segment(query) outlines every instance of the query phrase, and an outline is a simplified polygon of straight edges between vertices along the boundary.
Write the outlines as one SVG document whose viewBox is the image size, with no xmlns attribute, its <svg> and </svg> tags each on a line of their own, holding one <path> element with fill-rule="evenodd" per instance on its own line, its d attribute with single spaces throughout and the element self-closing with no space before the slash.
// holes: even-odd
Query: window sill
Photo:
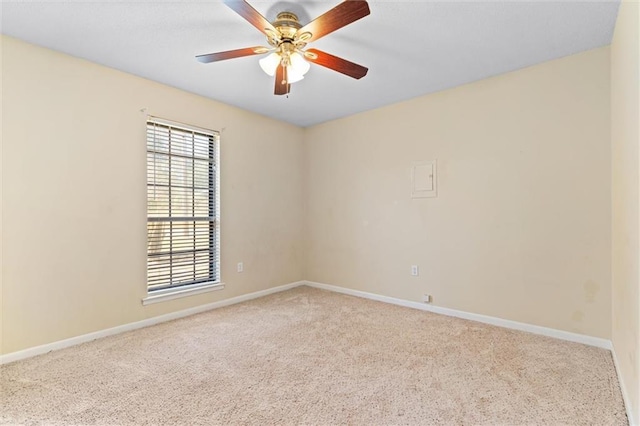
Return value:
<svg viewBox="0 0 640 426">
<path fill-rule="evenodd" d="M 224 289 L 225 285 L 224 283 L 216 282 L 209 282 L 184 288 L 160 290 L 147 295 L 148 296 L 141 300 L 143 305 L 148 305 L 194 295 Z"/>
</svg>

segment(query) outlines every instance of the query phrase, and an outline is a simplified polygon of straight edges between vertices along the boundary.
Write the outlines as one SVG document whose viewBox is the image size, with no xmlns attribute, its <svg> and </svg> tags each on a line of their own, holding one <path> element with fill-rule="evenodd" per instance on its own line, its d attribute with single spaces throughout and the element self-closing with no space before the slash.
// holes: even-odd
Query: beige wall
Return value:
<svg viewBox="0 0 640 426">
<path fill-rule="evenodd" d="M 3 218 L 2 318 L 3 330 L 2 353 L 8 353 L 186 308 L 300 280 L 302 276 L 302 129 L 291 126 L 143 79 L 2 36 L 2 82 Z M 139 111 L 144 108 L 154 115 L 221 131 L 221 210 L 222 277 L 227 289 L 143 307 L 140 300 L 145 296 L 146 264 L 145 115 Z M 245 273 L 235 273 L 235 263 L 243 260 Z"/>
<path fill-rule="evenodd" d="M 424 292 L 432 294 L 437 305 L 601 337 L 610 338 L 611 324 L 609 48 L 599 49 L 307 129 L 300 129 L 133 76 L 3 36 L 3 137 L 4 217 L 2 286 L 3 354 L 302 279 L 327 283 L 417 301 Z M 161 117 L 222 131 L 222 272 L 226 290 L 143 307 L 140 302 L 145 293 L 145 171 L 144 116 L 140 109 Z M 439 197 L 411 201 L 409 167 L 413 160 L 439 160 Z M 421 266 L 419 278 L 408 275 L 412 263 Z M 245 262 L 244 274 L 234 272 L 237 261 Z"/>
<path fill-rule="evenodd" d="M 2 277 L 3 263 L 2 245 L 3 237 L 3 196 L 2 191 L 3 185 L 3 169 L 2 165 L 3 161 L 2 150 L 2 132 L 0 131 L 0 354 L 2 354 L 4 330 L 2 309 L 3 297 L 3 281 Z M 0 42 L 0 130 L 3 128 L 2 117 L 3 91 L 1 82 L 3 81 L 2 68 L 3 57 L 2 44 Z"/>
<path fill-rule="evenodd" d="M 632 415 L 636 422 L 640 422 L 640 320 L 639 316 L 640 304 L 640 211 L 639 207 L 640 185 L 639 159 L 640 148 L 640 8 L 637 2 L 622 1 L 611 48 L 612 186 L 612 327 L 612 340 L 618 361 L 623 386 L 626 391 Z"/>
<path fill-rule="evenodd" d="M 310 128 L 305 135 L 307 214 L 306 279 L 416 301 L 425 293 L 431 293 L 435 305 L 610 339 L 611 280 L 610 257 L 611 221 L 609 48 L 601 48 Z M 413 161 L 438 159 L 438 198 L 410 199 L 410 167 Z M 420 266 L 420 277 L 409 276 L 412 263 Z"/>
</svg>

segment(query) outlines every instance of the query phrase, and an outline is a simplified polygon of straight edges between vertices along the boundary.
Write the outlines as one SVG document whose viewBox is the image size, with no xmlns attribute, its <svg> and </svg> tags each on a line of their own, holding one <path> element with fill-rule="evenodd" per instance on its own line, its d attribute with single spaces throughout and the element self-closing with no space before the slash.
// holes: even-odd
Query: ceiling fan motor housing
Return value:
<svg viewBox="0 0 640 426">
<path fill-rule="evenodd" d="M 282 66 L 286 66 L 290 65 L 290 57 L 296 50 L 300 51 L 306 45 L 305 41 L 312 36 L 310 33 L 298 34 L 298 30 L 303 26 L 299 22 L 297 15 L 291 12 L 284 11 L 278 14 L 273 24 L 277 32 L 275 38 L 269 33 L 268 40 L 271 45 L 277 48 L 277 52 L 282 56 Z"/>
<path fill-rule="evenodd" d="M 273 26 L 278 30 L 281 35 L 283 39 L 288 39 L 293 40 L 297 31 L 301 28 L 301 24 L 299 23 L 297 15 L 293 13 L 284 11 L 278 14 L 274 23 L 273 21 Z"/>
</svg>

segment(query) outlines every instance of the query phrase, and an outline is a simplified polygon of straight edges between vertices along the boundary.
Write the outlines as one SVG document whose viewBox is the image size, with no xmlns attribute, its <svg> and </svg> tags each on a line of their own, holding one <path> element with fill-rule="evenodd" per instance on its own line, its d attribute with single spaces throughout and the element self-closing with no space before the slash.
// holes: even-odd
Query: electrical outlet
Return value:
<svg viewBox="0 0 640 426">
<path fill-rule="evenodd" d="M 419 274 L 419 270 L 418 265 L 412 265 L 411 268 L 411 275 L 414 276 L 418 276 Z"/>
<path fill-rule="evenodd" d="M 425 303 L 431 303 L 431 295 L 429 294 L 424 294 L 422 298 L 422 301 Z"/>
<path fill-rule="evenodd" d="M 238 273 L 242 273 L 243 271 L 243 262 L 239 262 L 237 265 L 237 271 Z"/>
</svg>

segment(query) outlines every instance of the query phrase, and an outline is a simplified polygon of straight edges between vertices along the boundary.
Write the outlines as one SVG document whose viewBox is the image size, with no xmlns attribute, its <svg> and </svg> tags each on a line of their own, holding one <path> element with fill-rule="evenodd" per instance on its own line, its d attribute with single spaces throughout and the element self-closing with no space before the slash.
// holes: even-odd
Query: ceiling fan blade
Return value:
<svg viewBox="0 0 640 426">
<path fill-rule="evenodd" d="M 368 68 L 316 49 L 309 49 L 305 51 L 305 57 L 308 61 L 341 73 L 356 79 L 360 79 L 366 75 L 368 71 Z"/>
<path fill-rule="evenodd" d="M 274 95 L 284 95 L 290 93 L 290 84 L 287 83 L 286 68 L 282 66 L 278 66 L 276 71 L 275 80 L 275 84 Z"/>
<path fill-rule="evenodd" d="M 248 56 L 256 55 L 266 53 L 270 49 L 260 46 L 253 47 L 240 49 L 221 52 L 207 54 L 201 55 L 196 56 L 197 60 L 203 63 L 208 63 L 230 59 L 241 57 Z"/>
<path fill-rule="evenodd" d="M 273 33 L 277 33 L 275 27 L 262 15 L 244 0 L 223 0 L 223 2 L 255 27 L 260 31 L 266 35 L 268 35 L 265 30 L 269 30 Z"/>
<path fill-rule="evenodd" d="M 302 34 L 309 31 L 312 35 L 308 42 L 316 40 L 347 25 L 360 19 L 370 14 L 370 10 L 367 1 L 363 0 L 346 0 L 340 4 L 298 30 L 298 34 Z"/>
</svg>

